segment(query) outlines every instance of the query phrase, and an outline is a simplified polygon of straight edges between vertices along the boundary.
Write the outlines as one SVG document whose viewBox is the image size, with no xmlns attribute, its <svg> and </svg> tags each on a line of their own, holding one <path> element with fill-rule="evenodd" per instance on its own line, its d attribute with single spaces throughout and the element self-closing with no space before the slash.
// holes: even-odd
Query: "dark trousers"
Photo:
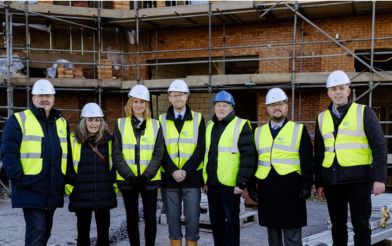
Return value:
<svg viewBox="0 0 392 246">
<path fill-rule="evenodd" d="M 50 237 L 53 223 L 53 218 L 55 209 L 45 209 L 27 208 L 23 208 L 23 211 L 26 224 L 25 243 L 26 246 L 42 246 L 46 245 Z"/>
<path fill-rule="evenodd" d="M 127 221 L 127 228 L 129 240 L 131 246 L 139 246 L 140 244 L 139 230 L 138 226 L 139 218 L 139 209 L 138 207 L 139 193 L 141 194 L 143 206 L 143 214 L 145 226 L 145 246 L 155 246 L 155 241 L 157 229 L 156 213 L 157 201 L 157 189 L 151 190 L 142 189 L 140 190 L 133 188 L 129 190 L 121 190 L 124 201 L 126 211 Z"/>
<path fill-rule="evenodd" d="M 96 246 L 109 246 L 109 238 L 110 216 L 110 209 L 101 209 L 95 210 L 88 208 L 84 209 L 77 209 L 76 213 L 77 219 L 77 228 L 78 234 L 77 245 L 80 246 L 86 245 L 90 245 L 90 228 L 92 216 L 92 212 L 95 211 L 95 217 L 97 228 L 97 241 Z"/>
<path fill-rule="evenodd" d="M 234 189 L 233 187 L 229 187 L 218 185 L 208 185 L 208 194 L 207 192 L 208 199 L 209 213 L 211 224 L 214 242 L 215 246 L 236 246 L 240 245 L 240 232 L 239 215 L 240 195 L 236 195 L 233 193 Z"/>
<path fill-rule="evenodd" d="M 354 245 L 359 246 L 363 245 L 367 246 L 371 244 L 371 231 L 369 227 L 369 221 L 371 213 L 371 201 L 370 194 L 371 196 L 372 185 L 369 181 L 365 183 L 356 183 L 331 186 L 326 186 L 324 189 L 331 221 L 332 223 L 332 230 L 333 244 L 336 246 L 342 246 L 347 245 L 348 240 L 347 229 L 347 214 L 348 204 L 350 208 L 351 220 L 354 231 Z"/>
<path fill-rule="evenodd" d="M 267 227 L 268 235 L 268 241 L 270 246 L 302 246 L 302 229 L 300 228 L 294 228 L 286 229 L 270 227 Z"/>
</svg>

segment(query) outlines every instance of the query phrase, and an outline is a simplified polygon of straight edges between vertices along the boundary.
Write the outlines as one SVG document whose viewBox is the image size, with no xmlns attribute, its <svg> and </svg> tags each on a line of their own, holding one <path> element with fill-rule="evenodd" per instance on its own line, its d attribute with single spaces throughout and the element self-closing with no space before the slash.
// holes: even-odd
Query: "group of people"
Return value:
<svg viewBox="0 0 392 246">
<path fill-rule="evenodd" d="M 139 226 L 139 194 L 142 198 L 145 246 L 155 245 L 157 230 L 156 212 L 158 188 L 162 188 L 161 193 L 167 216 L 170 245 L 181 246 L 183 236 L 180 217 L 184 216 L 186 246 L 197 245 L 199 237 L 200 200 L 202 189 L 207 195 L 214 245 L 240 245 L 240 198 L 246 187 L 256 190 L 260 225 L 267 227 L 269 244 L 273 246 L 291 246 L 302 245 L 301 229 L 307 222 L 306 199 L 310 197 L 314 183 L 317 196 L 325 196 L 332 224 L 332 236 L 334 245 L 347 245 L 347 210 L 349 205 L 355 236 L 355 245 L 370 245 L 369 221 L 371 210 L 370 193 L 379 194 L 385 191 L 387 151 L 383 132 L 375 114 L 370 107 L 350 102 L 350 80 L 346 73 L 334 70 L 328 77 L 326 86 L 331 103 L 317 118 L 313 153 L 312 142 L 306 127 L 287 118 L 288 108 L 288 97 L 279 87 L 268 90 L 265 101 L 268 123 L 258 127 L 253 131 L 249 121 L 235 115 L 235 99 L 228 91 L 220 91 L 213 97 L 214 115 L 206 125 L 202 114 L 191 110 L 187 103 L 190 92 L 184 80 L 174 80 L 168 88 L 168 99 L 171 105 L 165 114 L 160 115 L 158 120 L 151 118 L 149 89 L 143 85 L 135 85 L 128 94 L 129 98 L 125 108 L 126 117 L 118 119 L 114 127 L 113 135 L 109 133 L 102 109 L 95 103 L 86 103 L 81 112 L 81 119 L 76 129 L 71 133 L 68 125 L 61 112 L 53 108 L 55 89 L 48 80 L 42 79 L 35 82 L 32 91 L 32 104 L 29 109 L 14 114 L 8 119 L 2 138 L 1 155 L 6 173 L 12 184 L 12 204 L 14 208 L 22 208 L 26 224 L 25 245 L 46 245 L 50 237 L 55 209 L 64 205 L 64 192 L 69 196 L 69 210 L 77 216 L 78 245 L 90 245 L 90 227 L 93 211 L 97 226 L 97 245 L 109 245 L 110 209 L 117 206 L 116 192 L 120 189 L 125 207 L 128 234 L 130 245 L 140 245 Z"/>
</svg>

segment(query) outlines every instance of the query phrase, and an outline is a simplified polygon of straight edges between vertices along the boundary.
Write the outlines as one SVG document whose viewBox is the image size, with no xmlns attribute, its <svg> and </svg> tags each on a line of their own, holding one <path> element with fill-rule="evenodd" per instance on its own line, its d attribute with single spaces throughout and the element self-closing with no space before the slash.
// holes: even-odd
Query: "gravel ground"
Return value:
<svg viewBox="0 0 392 246">
<path fill-rule="evenodd" d="M 23 214 L 21 209 L 12 209 L 10 199 L 4 197 L 0 202 L 0 245 L 20 246 L 24 244 L 25 222 L 24 224 Z M 64 208 L 56 209 L 51 239 L 50 237 L 48 245 L 62 246 L 63 245 L 76 245 L 76 239 L 77 235 L 76 228 L 76 218 L 75 214 L 68 211 L 68 201 L 66 201 Z M 325 202 L 314 200 L 307 202 L 308 210 L 308 226 L 303 228 L 303 236 L 305 236 L 322 231 L 327 229 L 327 220 L 328 214 Z M 120 196 L 118 202 L 118 207 L 111 211 L 111 225 L 110 230 L 112 245 L 122 246 L 129 245 L 126 233 L 125 224 L 125 212 L 122 199 Z M 241 245 L 268 245 L 266 233 L 266 228 L 259 226 L 257 222 L 241 228 Z M 169 245 L 167 225 L 158 224 L 158 229 L 156 243 L 157 246 Z M 201 231 L 200 236 L 199 245 L 213 245 L 212 234 L 209 232 Z M 96 236 L 95 222 L 93 221 L 90 235 L 94 243 Z M 141 239 L 144 245 L 144 239 L 143 232 L 144 228 L 143 223 L 140 223 L 140 231 Z"/>
</svg>

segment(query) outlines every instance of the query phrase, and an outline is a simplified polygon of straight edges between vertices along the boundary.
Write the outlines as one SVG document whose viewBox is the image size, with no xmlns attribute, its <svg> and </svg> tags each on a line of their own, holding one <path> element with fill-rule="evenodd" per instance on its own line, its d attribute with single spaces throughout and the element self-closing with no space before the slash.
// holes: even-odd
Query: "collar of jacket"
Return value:
<svg viewBox="0 0 392 246">
<path fill-rule="evenodd" d="M 348 110 L 352 104 L 352 101 L 349 100 L 348 103 L 342 106 L 339 106 L 337 109 L 341 116 L 340 119 L 343 119 L 345 116 Z M 336 117 L 334 113 L 332 111 L 333 103 L 330 103 L 329 107 L 328 105 L 328 109 L 333 117 Z"/>
<path fill-rule="evenodd" d="M 89 142 L 93 144 L 95 144 L 99 146 L 101 146 L 106 145 L 109 140 L 113 140 L 113 136 L 108 132 L 106 131 L 103 136 L 100 140 L 101 141 L 96 142 L 95 139 L 95 135 L 92 136 L 87 139 L 87 142 Z"/>
<path fill-rule="evenodd" d="M 168 110 L 167 109 L 166 119 L 168 120 L 172 120 L 174 121 L 175 119 L 174 114 L 174 110 L 173 106 L 170 106 Z M 184 116 L 184 120 L 186 121 L 189 120 L 193 120 L 190 107 L 187 104 L 186 107 L 186 111 Z"/>
<path fill-rule="evenodd" d="M 219 123 L 217 124 L 223 124 L 227 125 L 228 124 L 235 118 L 235 114 L 234 109 L 232 112 L 228 114 L 225 118 L 220 121 L 218 119 L 214 113 L 214 117 L 213 115 L 212 120 L 215 124 Z"/>
<path fill-rule="evenodd" d="M 46 119 L 45 110 L 42 108 L 38 108 L 33 104 L 31 104 L 30 107 L 30 109 L 37 118 L 38 119 Z M 49 115 L 48 120 L 56 120 L 61 117 L 63 117 L 62 113 L 59 111 L 53 108 L 52 108 Z"/>
<path fill-rule="evenodd" d="M 282 124 L 282 126 L 278 129 L 282 129 L 289 120 L 286 118 L 285 118 Z M 271 124 L 271 120 L 269 120 L 268 124 L 270 129 L 272 129 Z"/>
</svg>

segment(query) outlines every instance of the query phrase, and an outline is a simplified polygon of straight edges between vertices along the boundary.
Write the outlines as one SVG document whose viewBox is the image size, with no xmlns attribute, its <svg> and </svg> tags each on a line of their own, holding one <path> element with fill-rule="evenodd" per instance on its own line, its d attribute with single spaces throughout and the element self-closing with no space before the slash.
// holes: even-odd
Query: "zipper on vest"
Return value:
<svg viewBox="0 0 392 246">
<path fill-rule="evenodd" d="M 178 170 L 182 169 L 180 167 L 180 152 L 179 148 L 180 149 L 179 145 L 180 147 L 179 143 L 181 134 L 181 131 L 178 136 L 177 140 L 178 152 L 177 150 L 178 161 L 177 166 Z"/>
<path fill-rule="evenodd" d="M 141 175 L 140 170 L 140 141 L 141 135 L 136 137 L 137 142 L 135 150 L 135 155 L 139 156 L 138 157 L 137 159 L 139 160 L 135 163 L 137 166 L 137 176 L 140 176 Z"/>
</svg>

